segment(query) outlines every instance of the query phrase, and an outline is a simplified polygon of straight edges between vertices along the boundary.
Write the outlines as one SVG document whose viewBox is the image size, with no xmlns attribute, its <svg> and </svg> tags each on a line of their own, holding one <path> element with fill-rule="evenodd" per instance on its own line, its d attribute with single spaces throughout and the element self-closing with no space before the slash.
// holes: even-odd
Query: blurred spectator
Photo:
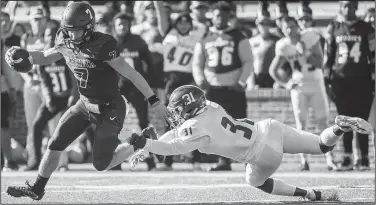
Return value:
<svg viewBox="0 0 376 205">
<path fill-rule="evenodd" d="M 119 44 L 120 54 L 128 64 L 140 73 L 148 82 L 151 87 L 155 87 L 153 83 L 154 74 L 153 73 L 155 70 L 153 61 L 153 57 L 145 41 L 138 35 L 133 34 L 130 30 L 132 21 L 134 17 L 132 13 L 121 12 L 116 14 L 113 21 L 114 28 L 113 29 L 113 35 Z M 121 92 L 132 105 L 135 109 L 139 122 L 139 126 L 141 130 L 146 128 L 149 124 L 148 111 L 148 103 L 143 94 L 127 79 L 121 76 L 120 77 L 119 86 Z M 155 168 L 155 164 L 152 157 L 145 160 L 148 165 L 148 170 L 151 170 Z M 146 63 L 146 67 L 142 65 Z"/>
<path fill-rule="evenodd" d="M 358 7 L 358 1 L 340 1 L 340 7 L 338 17 L 329 23 L 327 30 L 328 34 L 326 39 L 324 73 L 325 79 L 328 89 L 332 89 L 335 96 L 335 103 L 339 114 L 344 115 L 368 119 L 373 98 L 374 84 L 371 76 L 375 69 L 374 65 L 375 61 L 375 29 L 369 24 L 360 19 L 355 15 Z M 369 169 L 369 160 L 368 156 L 369 142 L 368 135 L 356 133 L 359 143 L 361 154 L 361 160 L 353 160 L 353 164 L 351 163 L 353 133 L 349 132 L 344 134 L 343 138 L 344 150 L 344 156 L 340 170 L 365 169 Z"/>
<path fill-rule="evenodd" d="M 250 46 L 248 40 L 239 29 L 228 26 L 232 16 L 232 8 L 228 3 L 221 1 L 214 4 L 212 8 L 213 16 L 212 20 L 213 24 L 208 33 L 200 43 L 196 44 L 194 52 L 192 69 L 195 82 L 200 87 L 205 90 L 208 100 L 218 103 L 233 117 L 238 119 L 247 117 L 247 102 L 245 93 L 246 81 L 253 69 L 253 65 Z M 231 160 L 220 156 L 218 164 L 209 170 L 212 171 L 231 170 Z M 218 41 L 222 43 L 214 43 Z"/>
<path fill-rule="evenodd" d="M 152 1 L 144 1 L 143 4 L 145 9 L 144 13 L 145 17 L 145 21 L 139 24 L 137 24 L 131 27 L 131 33 L 135 34 L 140 35 L 147 44 L 153 56 L 154 68 L 155 68 L 154 77 L 154 84 L 156 88 L 162 89 L 164 88 L 163 75 L 163 54 L 162 37 L 158 30 L 158 26 L 156 13 L 154 5 Z"/>
<path fill-rule="evenodd" d="M 17 79 L 13 80 L 15 76 L 14 74 L 15 72 L 9 67 L 5 61 L 4 56 L 6 50 L 13 46 L 20 46 L 20 38 L 12 33 L 12 24 L 9 13 L 1 11 L 1 74 L 1 157 L 1 167 L 3 171 L 9 171 L 18 169 L 18 164 L 12 160 L 11 136 L 10 127 L 10 118 L 15 105 L 17 102 L 16 97 Z"/>
<path fill-rule="evenodd" d="M 371 23 L 374 28 L 375 26 L 375 8 L 373 7 L 374 8 L 370 8 L 368 9 L 366 14 L 364 18 L 364 21 L 367 22 Z"/>
<path fill-rule="evenodd" d="M 315 120 L 315 124 L 318 129 L 317 133 L 320 133 L 329 126 L 329 102 L 325 91 L 325 87 L 321 65 L 323 60 L 323 48 L 325 40 L 321 35 L 314 30 L 314 25 L 313 14 L 308 1 L 301 1 L 297 11 L 297 15 L 298 23 L 301 29 L 301 36 L 309 36 L 312 42 L 314 40 L 319 40 L 319 45 L 321 54 L 319 58 L 317 54 L 316 59 L 320 59 L 319 67 L 318 67 L 311 63 L 311 59 L 305 59 L 310 67 L 305 71 L 303 65 L 301 71 L 304 76 L 301 81 L 302 81 L 301 87 L 300 85 L 291 90 L 291 94 L 297 129 L 303 130 L 307 130 L 307 121 L 310 106 L 314 112 Z M 337 170 L 337 167 L 333 161 L 333 157 L 332 152 L 325 153 L 328 170 Z M 300 154 L 301 158 L 301 171 L 309 171 L 309 166 L 308 160 L 306 154 Z"/>
<path fill-rule="evenodd" d="M 190 7 L 191 12 L 191 16 L 193 21 L 194 30 L 200 29 L 204 28 L 205 30 L 211 26 L 212 26 L 211 20 L 207 18 L 206 14 L 208 13 L 209 9 L 209 5 L 207 2 L 203 1 L 192 1 Z"/>
<path fill-rule="evenodd" d="M 249 78 L 248 89 L 259 88 L 273 88 L 274 81 L 269 72 L 269 67 L 274 57 L 275 51 L 275 44 L 279 38 L 279 37 L 271 33 L 270 30 L 273 26 L 273 22 L 270 17 L 270 14 L 268 10 L 268 2 L 261 2 L 260 5 L 261 7 L 258 11 L 258 16 L 256 20 L 256 25 L 259 32 L 257 36 L 253 37 L 249 40 L 252 50 L 254 71 Z"/>
<path fill-rule="evenodd" d="M 276 18 L 275 21 L 277 28 L 277 34 L 280 38 L 284 37 L 284 35 L 281 28 L 281 19 L 284 17 L 289 16 L 289 11 L 287 7 L 287 5 L 285 1 L 276 1 L 277 5 L 275 9 L 275 14 Z"/>
<path fill-rule="evenodd" d="M 43 99 L 41 91 L 40 82 L 39 76 L 37 72 L 40 66 L 38 65 L 34 65 L 32 70 L 28 73 L 20 73 L 25 82 L 23 95 L 24 99 L 24 106 L 26 121 L 28 129 L 28 134 L 30 134 L 31 128 L 38 109 L 42 103 Z M 38 50 L 43 51 L 46 45 L 44 39 L 44 33 L 48 22 L 45 9 L 41 6 L 30 7 L 29 18 L 29 22 L 31 26 L 31 33 L 25 33 L 21 38 L 21 47 L 30 50 Z"/>
<path fill-rule="evenodd" d="M 19 37 L 20 39 L 22 35 L 26 33 L 26 32 L 25 28 L 22 24 L 18 23 L 14 26 L 13 34 Z"/>
<path fill-rule="evenodd" d="M 159 31 L 164 38 L 163 42 L 164 52 L 163 51 L 164 59 L 164 70 L 166 82 L 164 102 L 165 102 L 167 106 L 171 93 L 178 87 L 189 84 L 194 84 L 194 80 L 192 74 L 192 57 L 195 44 L 199 42 L 206 33 L 206 29 L 195 30 L 193 26 L 193 22 L 189 11 L 182 11 L 173 22 L 170 21 L 168 11 L 166 11 L 166 7 L 160 2 L 154 1 L 157 11 L 158 23 Z M 194 170 L 201 170 L 200 163 L 199 163 L 201 156 L 200 151 L 194 150 L 192 162 Z M 172 169 L 173 157 L 168 155 L 165 159 L 165 165 L 164 170 L 168 170 Z M 166 126 L 166 130 L 170 129 Z"/>
</svg>

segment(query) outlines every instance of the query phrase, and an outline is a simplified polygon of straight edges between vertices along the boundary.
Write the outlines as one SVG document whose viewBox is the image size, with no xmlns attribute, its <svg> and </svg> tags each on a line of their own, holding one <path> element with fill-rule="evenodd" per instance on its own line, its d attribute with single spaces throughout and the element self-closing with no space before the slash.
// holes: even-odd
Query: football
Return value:
<svg viewBox="0 0 376 205">
<path fill-rule="evenodd" d="M 292 75 L 292 70 L 288 63 L 285 64 L 285 65 L 280 68 L 277 69 L 276 74 L 277 76 L 276 77 L 284 83 L 286 83 L 291 79 Z"/>
<path fill-rule="evenodd" d="M 32 60 L 31 56 L 30 56 L 28 51 L 24 49 L 17 49 L 14 53 L 13 55 L 14 65 L 12 65 L 12 69 L 18 72 L 25 73 L 29 72 L 32 68 L 33 67 Z"/>
</svg>

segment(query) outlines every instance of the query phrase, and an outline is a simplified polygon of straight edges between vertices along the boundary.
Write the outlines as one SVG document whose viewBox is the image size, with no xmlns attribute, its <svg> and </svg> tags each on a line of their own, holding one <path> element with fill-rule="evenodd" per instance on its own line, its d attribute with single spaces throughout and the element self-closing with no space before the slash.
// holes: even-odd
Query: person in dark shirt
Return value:
<svg viewBox="0 0 376 205">
<path fill-rule="evenodd" d="M 120 12 L 114 16 L 113 23 L 113 35 L 118 42 L 118 46 L 120 50 L 120 56 L 132 67 L 137 71 L 146 79 L 147 79 L 151 87 L 155 87 L 153 83 L 154 73 L 155 67 L 154 69 L 153 57 L 145 41 L 141 37 L 140 35 L 133 34 L 130 30 L 132 20 L 134 18 L 132 13 Z M 128 99 L 135 109 L 139 122 L 139 126 L 142 130 L 146 128 L 149 124 L 148 111 L 148 102 L 144 98 L 141 92 L 133 85 L 131 81 L 121 76 L 120 75 L 119 86 L 120 90 L 123 95 Z M 148 170 L 151 170 L 155 168 L 155 164 L 152 158 L 148 158 L 146 161 L 148 165 Z"/>
<path fill-rule="evenodd" d="M 358 7 L 358 1 L 340 1 L 340 11 L 336 19 L 330 22 L 327 28 L 327 33 L 325 49 L 324 75 L 328 90 L 332 90 L 334 94 L 334 100 L 339 114 L 346 115 L 368 119 L 369 114 L 373 98 L 374 84 L 372 77 L 375 69 L 374 65 L 375 61 L 375 30 L 371 24 L 359 19 L 356 15 L 356 11 Z M 351 162 L 353 132 L 345 133 L 343 138 L 345 155 L 340 170 L 363 169 L 369 169 L 368 148 L 368 135 L 356 134 L 358 138 L 361 152 L 361 159 L 355 161 L 353 166 Z"/>
</svg>

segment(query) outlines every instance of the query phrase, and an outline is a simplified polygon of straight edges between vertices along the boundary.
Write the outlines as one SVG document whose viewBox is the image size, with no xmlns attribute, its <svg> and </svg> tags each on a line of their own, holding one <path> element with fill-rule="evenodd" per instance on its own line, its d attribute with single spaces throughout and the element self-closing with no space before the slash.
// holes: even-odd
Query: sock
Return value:
<svg viewBox="0 0 376 205">
<path fill-rule="evenodd" d="M 338 140 L 342 137 L 343 131 L 340 130 L 339 127 L 333 126 L 326 129 L 321 133 L 320 138 L 322 143 L 329 147 L 335 145 Z"/>
<path fill-rule="evenodd" d="M 38 174 L 38 176 L 33 186 L 32 185 L 32 190 L 37 194 L 39 194 L 43 192 L 46 185 L 49 179 L 50 178 L 45 178 Z"/>
<path fill-rule="evenodd" d="M 306 199 L 309 195 L 309 192 L 306 190 L 296 187 L 296 189 L 293 196 L 297 196 L 306 197 Z"/>
<path fill-rule="evenodd" d="M 290 185 L 282 181 L 277 179 L 273 179 L 274 183 L 273 185 L 273 189 L 271 193 L 271 194 L 276 195 L 290 196 L 294 196 L 294 195 L 296 191 L 297 187 L 293 186 Z"/>
</svg>

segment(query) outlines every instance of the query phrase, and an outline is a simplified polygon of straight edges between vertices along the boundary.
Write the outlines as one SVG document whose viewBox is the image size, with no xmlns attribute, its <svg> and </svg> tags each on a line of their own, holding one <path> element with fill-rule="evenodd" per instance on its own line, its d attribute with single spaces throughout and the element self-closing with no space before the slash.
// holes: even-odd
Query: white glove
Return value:
<svg viewBox="0 0 376 205">
<path fill-rule="evenodd" d="M 144 160 L 149 156 L 149 152 L 143 149 L 141 149 L 134 153 L 134 155 L 130 158 L 129 162 L 131 166 L 131 169 L 134 169 L 139 162 Z"/>
</svg>

